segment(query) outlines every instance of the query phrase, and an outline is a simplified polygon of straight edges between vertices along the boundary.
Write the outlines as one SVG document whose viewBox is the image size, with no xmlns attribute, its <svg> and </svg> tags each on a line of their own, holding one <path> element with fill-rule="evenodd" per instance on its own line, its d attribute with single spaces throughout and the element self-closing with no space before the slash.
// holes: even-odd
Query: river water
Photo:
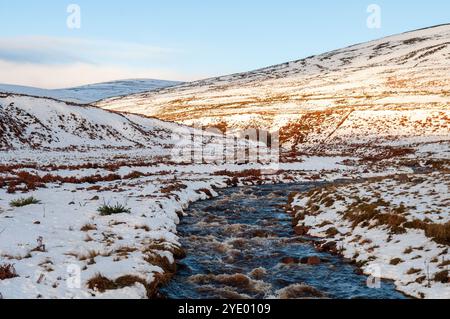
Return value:
<svg viewBox="0 0 450 319">
<path fill-rule="evenodd" d="M 191 205 L 179 227 L 179 234 L 187 255 L 185 259 L 178 261 L 178 271 L 172 281 L 160 291 L 168 298 L 174 299 L 249 298 L 325 298 L 348 299 L 352 298 L 395 299 L 405 298 L 401 293 L 397 292 L 392 282 L 382 281 L 380 289 L 368 288 L 366 276 L 356 274 L 355 267 L 345 262 L 342 258 L 326 253 L 320 253 L 315 250 L 310 240 L 296 236 L 293 230 L 291 217 L 285 213 L 283 207 L 287 202 L 288 195 L 294 191 L 303 191 L 312 188 L 314 183 L 293 185 L 269 185 L 227 189 L 220 192 L 220 196 L 211 200 L 198 202 Z M 320 264 L 312 265 L 303 263 L 307 257 L 320 257 Z"/>
</svg>

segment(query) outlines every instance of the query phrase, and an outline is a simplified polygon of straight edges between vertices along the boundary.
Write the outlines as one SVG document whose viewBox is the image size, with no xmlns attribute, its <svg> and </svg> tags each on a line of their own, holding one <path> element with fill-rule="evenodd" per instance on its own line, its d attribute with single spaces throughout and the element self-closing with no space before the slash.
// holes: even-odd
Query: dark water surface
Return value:
<svg viewBox="0 0 450 319">
<path fill-rule="evenodd" d="M 161 292 L 171 299 L 187 298 L 192 299 L 227 298 L 303 298 L 313 297 L 338 298 L 381 298 L 385 299 L 404 298 L 402 294 L 396 291 L 392 283 L 383 281 L 379 290 L 367 287 L 367 277 L 355 274 L 355 267 L 346 263 L 340 258 L 327 253 L 318 253 L 311 243 L 294 235 L 291 217 L 285 213 L 282 205 L 286 204 L 289 193 L 293 191 L 303 191 L 315 186 L 313 184 L 301 185 L 270 185 L 227 189 L 220 192 L 220 196 L 212 200 L 193 203 L 189 209 L 179 228 L 182 244 L 188 256 L 178 264 L 178 272 L 169 285 L 163 288 Z M 281 261 L 287 257 L 300 258 L 318 256 L 323 260 L 319 265 L 309 265 L 296 262 L 292 264 L 286 264 Z"/>
</svg>

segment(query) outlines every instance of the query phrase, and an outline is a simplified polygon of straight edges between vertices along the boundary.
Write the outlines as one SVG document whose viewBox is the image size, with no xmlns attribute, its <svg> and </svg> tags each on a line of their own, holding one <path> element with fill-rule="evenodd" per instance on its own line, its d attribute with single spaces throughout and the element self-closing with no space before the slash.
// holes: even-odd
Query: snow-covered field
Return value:
<svg viewBox="0 0 450 319">
<path fill-rule="evenodd" d="M 99 161 L 97 166 L 89 165 L 91 159 L 88 153 L 86 160 L 81 153 L 77 162 L 59 159 L 53 166 L 47 166 L 40 159 L 44 157 L 56 159 L 58 154 L 33 151 L 16 163 L 9 153 L 3 153 L 0 179 L 3 186 L 0 190 L 0 265 L 13 265 L 17 277 L 0 280 L 0 292 L 4 298 L 134 298 L 156 297 L 157 287 L 167 281 L 174 273 L 174 258 L 182 256 L 183 252 L 178 241 L 176 228 L 183 211 L 190 202 L 208 198 L 216 194 L 215 189 L 231 186 L 231 176 L 214 175 L 219 171 L 227 170 L 241 172 L 256 166 L 214 165 L 154 165 L 150 163 L 131 167 L 132 158 L 124 165 L 122 156 L 115 166 L 113 161 Z M 321 163 L 322 179 L 333 180 L 341 176 L 344 171 L 352 171 L 341 163 L 343 158 L 310 158 L 301 163 L 284 164 L 281 168 L 286 170 L 266 175 L 241 177 L 239 185 L 262 183 L 307 181 L 317 174 L 317 162 Z M 105 204 L 111 206 L 122 205 L 124 212 L 103 217 L 99 209 Z M 32 197 L 36 203 L 23 206 L 16 203 Z M 84 163 L 84 167 L 73 168 Z M 39 158 L 39 163 L 31 161 Z"/>
<path fill-rule="evenodd" d="M 134 178 L 130 177 L 111 182 L 85 183 L 78 184 L 64 183 L 46 184 L 44 188 L 9 194 L 3 189 L 0 202 L 1 232 L 1 243 L 0 250 L 2 263 L 13 264 L 19 277 L 0 281 L 0 292 L 4 298 L 88 298 L 95 297 L 136 298 L 155 297 L 157 284 L 164 282 L 173 271 L 174 256 L 180 256 L 181 251 L 176 234 L 176 225 L 179 221 L 177 214 L 192 200 L 208 198 L 206 194 L 197 190 L 205 188 L 213 192 L 211 185 L 223 186 L 220 178 L 213 179 L 187 174 L 182 183 L 174 182 L 174 175 L 162 172 L 146 177 Z M 89 289 L 89 281 L 99 274 L 114 281 L 127 276 L 129 281 L 119 287 L 109 288 L 105 291 L 99 286 L 93 286 Z M 98 210 L 104 204 L 113 206 L 119 204 L 131 211 L 103 217 Z M 39 203 L 21 207 L 12 207 L 11 201 L 33 196 Z M 42 243 L 37 242 L 42 237 Z"/>
<path fill-rule="evenodd" d="M 305 157 L 302 162 L 280 164 L 278 171 L 262 170 L 262 176 L 251 170 L 264 168 L 258 165 L 198 164 L 183 165 L 170 163 L 143 162 L 140 155 L 119 151 L 73 153 L 65 157 L 59 152 L 25 151 L 19 152 L 2 152 L 0 175 L 0 265 L 13 265 L 17 277 L 0 280 L 0 292 L 4 298 L 144 298 L 157 296 L 158 286 L 167 282 L 174 273 L 174 258 L 184 256 L 177 235 L 177 226 L 185 208 L 193 201 L 205 199 L 216 195 L 216 189 L 237 185 L 250 185 L 266 183 L 324 181 L 331 182 L 344 178 L 358 180 L 385 176 L 396 173 L 411 174 L 413 170 L 407 167 L 379 167 L 365 164 L 349 165 L 353 158 L 331 157 Z M 359 261 L 372 260 L 372 255 L 377 256 L 376 263 L 384 265 L 395 258 L 402 258 L 401 268 L 384 268 L 380 275 L 397 280 L 398 289 L 415 296 L 436 297 L 448 289 L 448 284 L 440 284 L 432 281 L 432 289 L 426 289 L 426 281 L 412 285 L 405 284 L 424 275 L 423 261 L 430 261 L 430 274 L 435 274 L 449 257 L 442 253 L 446 247 L 425 236 L 421 230 L 410 230 L 388 242 L 388 232 L 375 228 L 372 235 L 363 228 L 356 228 L 352 237 L 342 237 L 343 243 L 362 235 L 359 242 L 347 247 L 345 256 L 350 257 L 359 251 Z M 405 182 L 398 185 L 388 180 L 377 188 L 388 203 L 397 204 L 402 200 L 392 191 L 398 191 L 407 205 L 416 208 L 408 214 L 408 220 L 423 219 L 422 211 L 427 211 L 426 218 L 435 223 L 448 222 L 448 180 L 443 174 L 432 174 L 421 184 L 413 187 Z M 341 232 L 349 231 L 348 225 L 328 207 L 324 216 Z M 371 194 L 363 187 L 372 183 L 341 188 L 353 195 L 375 199 L 379 194 Z M 105 205 L 112 207 L 119 205 L 123 210 L 117 214 L 102 216 L 100 209 Z M 312 229 L 323 221 L 321 215 L 320 220 L 308 216 L 306 220 Z M 420 268 L 421 272 L 406 276 L 401 275 L 411 268 Z M 299 195 L 294 203 L 301 205 L 305 199 Z M 414 252 L 406 255 L 401 252 L 411 246 Z M 332 193 L 339 197 L 340 186 L 335 186 Z M 311 235 L 321 235 L 324 229 L 318 228 Z M 35 200 L 21 208 L 24 201 L 31 198 Z M 376 244 L 389 250 L 375 249 Z M 317 192 L 330 192 L 329 187 Z M 336 201 L 336 208 L 344 206 Z M 233 179 L 233 172 L 240 178 Z M 414 181 L 423 177 L 412 177 Z"/>
<path fill-rule="evenodd" d="M 205 199 L 216 195 L 216 189 L 237 185 L 251 185 L 265 183 L 323 181 L 332 182 L 341 178 L 358 180 L 397 173 L 412 174 L 414 170 L 406 166 L 377 165 L 355 162 L 358 158 L 336 157 L 304 157 L 301 162 L 280 163 L 277 171 L 265 170 L 261 165 L 211 164 L 178 164 L 146 156 L 147 149 L 125 150 L 103 149 L 85 151 L 48 151 L 24 149 L 0 152 L 0 266 L 13 265 L 12 277 L 0 281 L 0 292 L 4 298 L 144 298 L 157 296 L 159 285 L 164 284 L 175 273 L 174 260 L 184 255 L 177 236 L 177 226 L 185 208 L 193 201 Z M 433 208 L 447 203 L 444 197 L 449 182 L 439 174 L 425 186 L 436 189 L 432 196 L 422 187 L 418 187 L 419 195 L 415 202 L 422 197 L 427 203 L 421 205 L 431 211 L 428 217 L 435 222 L 445 221 L 448 216 L 445 205 L 441 218 Z M 417 235 L 413 240 L 418 240 L 414 247 L 424 245 L 424 258 L 434 257 L 439 251 L 438 244 L 423 236 Z M 103 216 L 101 208 L 106 205 L 110 207 L 120 206 L 117 214 Z M 402 289 L 403 281 L 399 281 L 399 289 L 417 296 L 416 291 Z M 436 293 L 449 285 L 434 286 Z M 410 238 L 398 245 L 410 245 Z M 263 169 L 261 175 L 253 169 Z M 419 212 L 410 218 L 420 218 Z M 428 293 L 426 297 L 436 296 Z M 409 188 L 402 190 L 407 193 Z"/>
</svg>

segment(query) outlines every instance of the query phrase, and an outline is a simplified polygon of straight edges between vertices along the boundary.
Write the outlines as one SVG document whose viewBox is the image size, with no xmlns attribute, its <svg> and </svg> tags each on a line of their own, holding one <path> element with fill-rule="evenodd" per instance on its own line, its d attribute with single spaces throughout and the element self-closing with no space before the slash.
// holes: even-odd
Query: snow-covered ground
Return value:
<svg viewBox="0 0 450 319">
<path fill-rule="evenodd" d="M 206 194 L 197 190 L 204 188 L 213 192 L 210 185 L 222 186 L 221 179 L 205 179 L 200 176 L 186 176 L 181 184 L 173 182 L 174 175 L 162 173 L 139 179 L 126 179 L 110 182 L 71 184 L 56 184 L 25 193 L 7 194 L 3 189 L 0 203 L 1 229 L 1 263 L 12 263 L 19 277 L 13 279 L 0 281 L 0 292 L 4 298 L 89 298 L 93 297 L 138 298 L 152 297 L 156 292 L 156 284 L 171 271 L 174 261 L 174 254 L 179 254 L 180 248 L 176 234 L 176 225 L 179 221 L 177 214 L 192 200 L 208 198 Z M 99 274 L 113 280 L 126 276 L 136 276 L 148 285 L 144 287 L 138 280 L 119 288 L 115 288 L 114 294 L 108 289 L 104 295 L 94 289 L 88 289 L 88 281 Z M 130 209 L 130 213 L 122 213 L 111 216 L 103 216 L 97 211 L 105 203 L 111 205 L 121 204 Z M 41 202 L 37 204 L 17 208 L 9 206 L 12 200 L 32 196 Z M 174 190 L 169 193 L 165 190 L 169 185 L 187 185 L 178 192 Z M 42 238 L 42 250 L 39 246 L 38 238 Z"/>
<path fill-rule="evenodd" d="M 133 79 L 129 80 L 125 80 L 86 85 L 78 87 L 63 89 L 44 89 L 32 87 L 4 84 L 0 84 L 0 93 L 11 93 L 28 95 L 40 97 L 45 97 L 57 99 L 63 101 L 87 104 L 107 98 L 122 96 L 156 90 L 180 84 L 182 82 L 147 79 Z"/>
<path fill-rule="evenodd" d="M 394 280 L 398 289 L 406 294 L 419 298 L 435 298 L 450 299 L 450 278 L 449 274 L 450 258 L 450 229 L 449 168 L 448 161 L 442 171 L 426 174 L 411 175 L 407 174 L 376 178 L 357 183 L 333 185 L 317 189 L 304 194 L 292 194 L 289 210 L 298 222 L 296 231 L 305 232 L 309 235 L 324 238 L 323 247 L 327 247 L 357 263 L 366 274 Z"/>
<path fill-rule="evenodd" d="M 0 280 L 0 292 L 4 298 L 137 298 L 154 297 L 158 290 L 158 286 L 170 279 L 174 272 L 174 258 L 184 255 L 177 236 L 177 225 L 184 209 L 193 201 L 205 199 L 216 195 L 216 189 L 237 185 L 251 185 L 264 183 L 324 181 L 330 182 L 343 178 L 363 179 L 400 173 L 410 174 L 414 171 L 406 166 L 373 165 L 369 163 L 352 164 L 358 158 L 336 157 L 304 157 L 301 162 L 280 163 L 276 171 L 265 170 L 264 166 L 253 164 L 240 165 L 232 164 L 178 164 L 166 159 L 154 159 L 146 154 L 150 149 L 123 150 L 119 149 L 93 149 L 89 151 L 47 151 L 22 148 L 18 150 L 0 152 L 0 266 L 13 265 L 17 277 Z M 123 212 L 103 217 L 99 209 L 106 204 L 110 206 L 123 205 Z M 31 197 L 37 202 L 21 207 L 16 202 Z M 435 195 L 426 200 L 429 206 L 439 198 Z M 251 169 L 262 169 L 262 176 Z M 433 220 L 438 220 L 438 215 L 430 214 Z"/>
<path fill-rule="evenodd" d="M 278 163 L 277 168 L 232 162 L 206 164 L 201 157 L 199 163 L 186 161 L 179 153 L 186 147 L 189 155 L 199 148 L 203 155 L 227 142 L 227 137 L 202 131 L 202 138 L 192 145 L 190 139 L 198 133 L 193 129 L 176 124 L 129 114 L 120 114 L 96 108 L 42 98 L 5 94 L 0 97 L 0 124 L 1 136 L 0 167 L 0 293 L 3 298 L 133 298 L 154 297 L 158 286 L 168 280 L 174 271 L 174 258 L 183 254 L 178 241 L 176 225 L 183 210 L 190 202 L 215 195 L 214 187 L 226 187 L 231 185 L 317 179 L 314 175 L 321 174 L 318 178 L 333 180 L 351 169 L 341 162 L 348 158 L 337 157 L 324 159 L 313 157 L 294 163 Z M 251 169 L 263 169 L 268 175 L 259 176 L 252 171 L 242 175 L 240 183 L 232 178 L 233 173 Z M 100 209 L 112 209 L 117 205 L 121 206 L 114 214 L 105 216 Z M 249 143 L 237 142 L 230 148 L 233 152 Z M 362 169 L 358 167 L 354 173 L 361 173 Z"/>
<path fill-rule="evenodd" d="M 301 161 L 277 163 L 276 168 L 252 164 L 222 163 L 216 164 L 176 162 L 179 140 L 190 139 L 193 130 L 179 125 L 132 115 L 122 115 L 88 107 L 61 104 L 43 99 L 36 102 L 33 98 L 8 96 L 2 100 L 3 110 L 24 114 L 5 122 L 3 127 L 14 119 L 23 121 L 19 127 L 32 136 L 42 128 L 51 129 L 48 139 L 36 138 L 34 146 L 27 143 L 32 137 L 7 139 L 14 142 L 0 152 L 0 266 L 13 265 L 16 277 L 0 280 L 0 292 L 4 298 L 133 298 L 155 297 L 157 286 L 169 280 L 174 271 L 174 258 L 183 255 L 177 236 L 179 217 L 190 202 L 216 195 L 215 188 L 262 183 L 323 181 L 331 182 L 343 178 L 361 179 L 398 173 L 411 174 L 418 168 L 429 169 L 440 166 L 445 148 L 438 145 L 428 145 L 416 156 L 409 154 L 397 159 L 373 162 L 355 157 L 302 157 Z M 110 132 L 118 129 L 118 122 L 124 128 L 119 135 L 111 133 L 108 140 L 94 130 L 84 138 L 79 138 L 80 132 L 90 132 L 90 129 L 78 130 L 80 123 L 85 127 L 98 127 Z M 224 137 L 208 134 L 198 147 L 218 147 Z M 99 209 L 106 204 L 110 206 L 121 205 L 123 212 L 103 217 Z M 16 203 L 31 197 L 37 202 L 21 207 Z M 251 169 L 262 169 L 261 176 Z M 446 190 L 438 188 L 437 192 L 444 194 Z M 175 134 L 177 143 L 169 139 Z M 59 120 L 63 114 L 68 120 Z M 153 137 L 146 140 L 147 132 Z M 434 221 L 438 215 L 431 214 Z M 429 201 L 437 199 L 430 196 Z"/>
<path fill-rule="evenodd" d="M 179 150 L 185 147 L 190 147 L 190 142 L 193 136 L 202 140 L 197 145 L 205 149 L 224 144 L 227 140 L 224 135 L 197 131 L 188 127 L 151 118 L 130 114 L 124 114 L 108 111 L 91 106 L 86 106 L 44 98 L 0 93 L 0 150 L 12 150 L 16 151 L 34 149 L 58 150 L 68 155 L 73 152 L 86 152 L 90 150 L 103 151 L 120 149 L 134 152 L 138 149 L 147 156 L 157 156 L 161 157 L 171 155 L 175 148 Z M 235 143 L 244 145 L 241 141 Z"/>
<path fill-rule="evenodd" d="M 0 292 L 4 298 L 136 298 L 154 297 L 157 292 L 157 286 L 170 278 L 174 271 L 174 257 L 182 256 L 182 248 L 178 242 L 177 227 L 180 215 L 190 202 L 208 198 L 216 194 L 214 188 L 222 188 L 232 185 L 230 176 L 216 175 L 218 171 L 241 172 L 246 169 L 261 168 L 253 165 L 175 165 L 144 163 L 134 166 L 132 157 L 124 162 L 124 154 L 114 161 L 110 153 L 105 153 L 106 158 L 93 163 L 90 153 L 79 153 L 77 158 L 62 158 L 55 154 L 39 151 L 28 151 L 28 156 L 20 156 L 20 161 L 15 161 L 12 153 L 2 153 L 0 180 L 3 186 L 0 190 L 0 265 L 13 264 L 18 277 L 0 280 Z M 342 176 L 342 172 L 352 170 L 341 163 L 344 158 L 306 158 L 304 162 L 283 164 L 277 174 L 241 177 L 239 184 L 308 181 L 321 169 L 323 179 L 332 180 Z M 130 211 L 103 217 L 98 209 L 105 204 L 113 206 L 119 204 Z M 14 201 L 32 197 L 39 202 L 21 207 L 15 207 Z M 100 283 L 92 284 L 92 278 L 103 278 L 110 286 L 103 287 Z M 45 156 L 49 161 L 42 161 Z M 75 167 L 82 164 L 86 167 Z"/>
</svg>

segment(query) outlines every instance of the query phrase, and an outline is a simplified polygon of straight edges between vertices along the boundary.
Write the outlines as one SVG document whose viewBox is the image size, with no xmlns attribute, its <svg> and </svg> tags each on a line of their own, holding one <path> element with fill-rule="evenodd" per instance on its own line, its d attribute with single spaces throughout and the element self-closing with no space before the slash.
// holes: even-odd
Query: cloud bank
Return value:
<svg viewBox="0 0 450 319">
<path fill-rule="evenodd" d="M 191 77 L 170 70 L 127 68 L 103 65 L 95 65 L 84 63 L 73 63 L 66 65 L 53 65 L 26 63 L 17 63 L 0 60 L 0 83 L 29 86 L 50 89 L 73 87 L 87 84 L 111 81 L 122 79 L 130 79 L 141 78 L 156 79 L 179 80 L 190 81 Z"/>
<path fill-rule="evenodd" d="M 141 44 L 120 42 L 100 41 L 89 39 L 69 38 L 41 37 L 0 38 L 0 83 L 31 86 L 43 88 L 62 88 L 113 80 L 135 78 L 149 78 L 187 81 L 199 78 L 194 76 L 180 73 L 170 67 L 171 61 L 176 59 L 181 52 L 172 49 L 156 47 Z M 160 65 L 169 65 L 165 69 Z"/>
</svg>

